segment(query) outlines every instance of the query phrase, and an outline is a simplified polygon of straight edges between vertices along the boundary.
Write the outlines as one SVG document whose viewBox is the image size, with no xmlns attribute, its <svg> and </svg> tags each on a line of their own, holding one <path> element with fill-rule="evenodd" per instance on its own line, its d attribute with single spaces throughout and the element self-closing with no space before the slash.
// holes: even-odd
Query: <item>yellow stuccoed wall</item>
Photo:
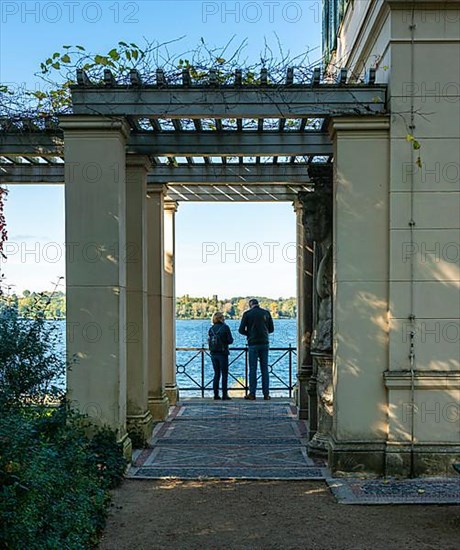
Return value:
<svg viewBox="0 0 460 550">
<path fill-rule="evenodd" d="M 335 219 L 336 254 L 335 311 L 335 417 L 331 463 L 336 471 L 356 469 L 382 469 L 389 474 L 409 474 L 411 448 L 413 452 L 413 474 L 450 473 L 450 463 L 460 456 L 460 288 L 459 261 L 460 221 L 460 7 L 458 2 L 417 2 L 356 0 L 349 4 L 341 29 L 337 53 L 331 64 L 348 68 L 350 73 L 360 75 L 366 68 L 377 67 L 377 81 L 389 84 L 389 128 L 386 136 L 352 138 L 353 132 L 337 131 L 338 119 L 334 122 L 336 134 Z M 415 151 L 405 137 L 412 133 L 422 147 Z M 414 359 L 410 362 L 411 330 L 415 333 L 413 340 Z M 412 236 L 409 224 L 412 216 L 414 222 Z M 415 165 L 420 155 L 421 168 Z"/>
</svg>

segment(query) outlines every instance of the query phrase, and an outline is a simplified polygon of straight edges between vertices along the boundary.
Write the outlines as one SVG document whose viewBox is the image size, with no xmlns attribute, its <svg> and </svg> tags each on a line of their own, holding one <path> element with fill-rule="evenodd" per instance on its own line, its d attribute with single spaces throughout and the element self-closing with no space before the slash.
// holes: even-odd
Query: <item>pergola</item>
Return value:
<svg viewBox="0 0 460 550">
<path fill-rule="evenodd" d="M 131 71 L 129 85 L 117 83 L 110 70 L 105 70 L 104 85 L 94 85 L 83 71 L 77 73 L 78 84 L 72 87 L 72 110 L 75 115 L 122 117 L 129 126 L 126 154 L 149 156 L 152 165 L 148 178 L 148 184 L 163 183 L 168 185 L 168 199 L 179 201 L 294 201 L 298 193 L 312 189 L 312 174 L 331 173 L 334 148 L 327 128 L 331 117 L 383 114 L 386 106 L 386 85 L 375 85 L 372 71 L 367 84 L 347 84 L 346 71 L 342 71 L 336 84 L 321 84 L 318 69 L 314 72 L 310 84 L 296 84 L 293 70 L 288 68 L 285 84 L 269 84 L 267 72 L 262 71 L 259 85 L 242 85 L 241 71 L 236 71 L 233 84 L 219 85 L 212 70 L 207 84 L 193 85 L 188 72 L 184 71 L 181 84 L 168 84 L 164 73 L 160 68 L 156 73 L 156 84 L 144 84 L 137 70 Z M 7 184 L 63 184 L 65 178 L 64 135 L 55 119 L 12 122 L 1 119 L 0 150 L 0 182 Z"/>
<path fill-rule="evenodd" d="M 174 328 L 175 297 L 174 284 L 174 215 L 179 201 L 214 202 L 293 201 L 297 218 L 298 378 L 298 401 L 301 417 L 309 416 L 313 434 L 316 420 L 311 356 L 307 336 L 312 334 L 315 319 L 313 282 L 321 257 L 320 249 L 308 238 L 304 226 L 303 195 L 313 195 L 318 187 L 329 187 L 339 176 L 345 183 L 334 196 L 334 231 L 340 231 L 340 238 L 363 234 L 356 214 L 344 225 L 358 194 L 367 194 L 371 178 L 381 193 L 385 193 L 388 128 L 385 85 L 375 84 L 375 71 L 371 71 L 366 83 L 348 83 L 346 70 L 340 71 L 337 83 L 321 83 L 319 70 L 315 70 L 309 83 L 296 83 L 293 69 L 288 70 L 284 84 L 271 84 L 264 70 L 257 85 L 243 85 L 241 71 L 236 71 L 233 83 L 220 84 L 214 71 L 209 72 L 208 83 L 193 83 L 185 70 L 180 83 L 169 84 L 163 71 L 157 70 L 155 83 L 145 83 L 137 72 L 132 70 L 129 82 L 118 83 L 110 71 L 106 69 L 103 83 L 94 83 L 80 70 L 72 90 L 72 114 L 45 120 L 0 121 L 0 184 L 66 184 L 66 241 L 71 244 L 67 260 L 67 320 L 78 327 L 67 344 L 69 356 L 77 355 L 81 364 L 70 373 L 69 394 L 73 403 L 95 420 L 115 428 L 129 453 L 128 431 L 149 439 L 153 420 L 163 420 L 170 404 L 177 398 Z M 347 275 L 347 262 L 339 259 L 335 265 L 340 286 Z M 99 339 L 91 339 L 84 328 L 93 325 L 100 328 Z M 374 231 L 371 208 L 366 214 L 365 231 Z M 352 376 L 339 384 L 346 388 Z"/>
</svg>

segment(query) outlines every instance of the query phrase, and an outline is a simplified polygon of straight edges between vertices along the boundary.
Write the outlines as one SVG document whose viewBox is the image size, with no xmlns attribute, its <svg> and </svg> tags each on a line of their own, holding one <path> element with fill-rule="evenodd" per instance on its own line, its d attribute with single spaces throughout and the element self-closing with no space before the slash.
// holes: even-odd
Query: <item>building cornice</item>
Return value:
<svg viewBox="0 0 460 550">
<path fill-rule="evenodd" d="M 460 8 L 458 0 L 383 0 L 393 9 L 411 9 L 415 8 L 432 9 L 452 9 L 459 10 Z"/>
<path fill-rule="evenodd" d="M 92 115 L 64 115 L 60 117 L 59 124 L 60 128 L 67 134 L 71 133 L 76 134 L 80 132 L 96 132 L 100 133 L 113 132 L 121 133 L 126 140 L 130 134 L 130 129 L 129 125 L 125 119 L 121 117 L 111 117 Z"/>
<path fill-rule="evenodd" d="M 417 389 L 460 389 L 460 371 L 428 371 L 416 370 L 412 376 L 411 371 L 387 371 L 384 373 L 385 387 L 393 389 L 410 389 L 412 386 Z"/>
<path fill-rule="evenodd" d="M 390 125 L 390 116 L 371 116 L 367 117 L 340 117 L 332 118 L 329 124 L 328 130 L 333 140 L 337 133 L 350 132 L 354 132 L 359 137 L 365 138 L 370 133 L 386 131 L 389 131 Z"/>
</svg>

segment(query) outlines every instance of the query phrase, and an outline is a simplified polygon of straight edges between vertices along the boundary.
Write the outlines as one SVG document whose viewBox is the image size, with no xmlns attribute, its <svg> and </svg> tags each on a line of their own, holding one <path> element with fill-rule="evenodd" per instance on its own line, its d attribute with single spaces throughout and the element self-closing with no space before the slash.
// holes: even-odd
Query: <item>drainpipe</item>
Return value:
<svg viewBox="0 0 460 550">
<path fill-rule="evenodd" d="M 414 213 L 414 171 L 413 168 L 410 172 L 410 218 L 408 223 L 410 231 L 410 247 L 411 252 L 410 259 L 410 309 L 409 320 L 411 324 L 410 341 L 409 360 L 411 379 L 411 423 L 410 464 L 410 478 L 415 477 L 415 409 L 415 340 L 416 328 L 415 324 L 416 318 L 414 309 L 415 307 L 414 282 L 415 261 L 413 252 L 414 248 L 414 230 L 415 226 Z M 416 27 L 415 20 L 415 0 L 413 0 L 410 29 L 411 37 L 411 53 L 410 78 L 412 86 L 411 90 L 410 107 L 410 123 L 409 128 L 412 135 L 415 129 L 415 114 L 414 95 L 415 73 L 414 51 L 415 31 Z M 411 164 L 414 168 L 415 160 L 414 148 L 411 143 Z"/>
</svg>

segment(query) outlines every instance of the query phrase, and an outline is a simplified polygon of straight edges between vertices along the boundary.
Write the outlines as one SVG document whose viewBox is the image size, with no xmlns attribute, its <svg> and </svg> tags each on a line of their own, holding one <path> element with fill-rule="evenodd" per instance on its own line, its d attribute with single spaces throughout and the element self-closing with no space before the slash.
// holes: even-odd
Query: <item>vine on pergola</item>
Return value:
<svg viewBox="0 0 460 550">
<path fill-rule="evenodd" d="M 5 199 L 8 192 L 4 187 L 0 186 L 0 262 L 3 258 L 5 261 L 6 257 L 4 253 L 4 246 L 6 242 L 8 237 L 5 217 L 4 210 Z M 3 273 L 0 272 L 0 297 L 3 293 L 2 286 L 2 281 L 4 277 Z"/>
<path fill-rule="evenodd" d="M 130 71 L 135 69 L 141 77 L 144 84 L 156 84 L 157 69 L 161 69 L 168 84 L 180 84 L 185 70 L 190 75 L 191 84 L 207 83 L 211 71 L 218 85 L 230 84 L 237 69 L 241 71 L 243 85 L 261 84 L 261 72 L 265 70 L 270 84 L 281 84 L 285 82 L 287 68 L 295 68 L 297 83 L 305 83 L 311 79 L 314 67 L 320 65 L 321 59 L 311 64 L 309 57 L 313 50 L 308 50 L 296 56 L 284 51 L 280 41 L 276 37 L 276 55 L 267 40 L 257 62 L 249 62 L 245 51 L 248 44 L 247 39 L 236 45 L 234 37 L 224 46 L 212 47 L 203 40 L 193 49 L 175 53 L 170 52 L 172 48 L 177 51 L 183 37 L 162 43 L 145 39 L 141 47 L 133 42 L 120 41 L 106 53 L 89 52 L 83 45 L 64 45 L 41 62 L 39 69 L 35 74 L 43 84 L 39 89 L 15 88 L 10 85 L 0 85 L 0 124 L 5 127 L 12 125 L 17 129 L 44 128 L 49 120 L 57 122 L 59 115 L 72 113 L 71 86 L 77 83 L 76 79 L 77 71 L 83 70 L 93 84 L 104 84 L 104 70 L 110 69 L 118 84 L 130 84 Z M 4 244 L 8 238 L 4 213 L 4 203 L 8 190 L 0 186 L 0 256 L 4 257 Z"/>
<path fill-rule="evenodd" d="M 54 117 L 72 112 L 70 87 L 76 83 L 77 70 L 83 70 L 92 83 L 103 85 L 104 81 L 104 70 L 109 69 L 118 84 L 130 85 L 130 72 L 135 69 L 142 79 L 143 85 L 156 84 L 157 69 L 161 69 L 168 84 L 174 85 L 182 82 L 184 71 L 189 75 L 191 84 L 207 83 L 211 72 L 218 86 L 228 84 L 234 80 L 236 70 L 241 71 L 243 85 L 256 85 L 261 83 L 261 74 L 264 70 L 271 85 L 281 85 L 285 83 L 287 69 L 292 68 L 295 72 L 296 83 L 308 83 L 312 78 L 314 67 L 321 65 L 321 59 L 311 64 L 309 57 L 313 49 L 294 56 L 284 51 L 278 39 L 276 54 L 266 41 L 264 51 L 260 53 L 258 61 L 250 63 L 246 54 L 247 40 L 235 46 L 233 37 L 225 46 L 211 47 L 202 39 L 195 49 L 171 54 L 172 45 L 177 50 L 183 37 L 164 43 L 145 40 L 142 46 L 132 42 L 119 41 L 117 45 L 104 54 L 90 52 L 82 45 L 65 45 L 40 63 L 40 68 L 35 74 L 44 85 L 38 90 L 16 89 L 0 84 L 0 116 L 4 121 L 6 117 L 12 121 L 28 119 L 33 120 Z"/>
<path fill-rule="evenodd" d="M 211 47 L 202 39 L 194 49 L 172 54 L 172 47 L 177 52 L 183 37 L 164 43 L 144 39 L 142 46 L 132 42 L 120 41 L 105 54 L 89 52 L 83 45 L 64 45 L 41 62 L 39 69 L 35 74 L 43 84 L 39 89 L 15 88 L 10 85 L 0 85 L 0 124 L 4 129 L 12 125 L 17 129 L 43 129 L 49 121 L 57 123 L 59 115 L 72 113 L 71 86 L 77 83 L 76 79 L 77 71 L 82 70 L 95 85 L 104 83 L 104 70 L 110 69 L 118 84 L 130 84 L 130 71 L 136 70 L 141 77 L 144 84 L 156 84 L 157 69 L 162 69 L 168 84 L 180 84 L 185 70 L 190 76 L 192 84 L 206 83 L 211 71 L 219 86 L 231 83 L 237 69 L 241 71 L 243 84 L 261 84 L 260 76 L 263 68 L 271 84 L 281 84 L 285 81 L 287 67 L 295 68 L 298 82 L 305 82 L 311 79 L 314 65 L 319 65 L 321 60 L 313 64 L 309 61 L 310 50 L 294 56 L 284 50 L 277 37 L 276 55 L 267 40 L 257 62 L 249 62 L 245 51 L 248 44 L 247 39 L 236 45 L 234 37 L 223 47 Z M 0 256 L 4 256 L 4 244 L 7 238 L 6 220 L 4 214 L 4 201 L 8 191 L 0 185 Z"/>
<path fill-rule="evenodd" d="M 5 243 L 7 239 L 7 235 L 6 222 L 4 211 L 4 205 L 6 196 L 8 193 L 7 189 L 0 186 L 0 256 L 6 260 L 6 257 L 3 252 Z"/>
</svg>

